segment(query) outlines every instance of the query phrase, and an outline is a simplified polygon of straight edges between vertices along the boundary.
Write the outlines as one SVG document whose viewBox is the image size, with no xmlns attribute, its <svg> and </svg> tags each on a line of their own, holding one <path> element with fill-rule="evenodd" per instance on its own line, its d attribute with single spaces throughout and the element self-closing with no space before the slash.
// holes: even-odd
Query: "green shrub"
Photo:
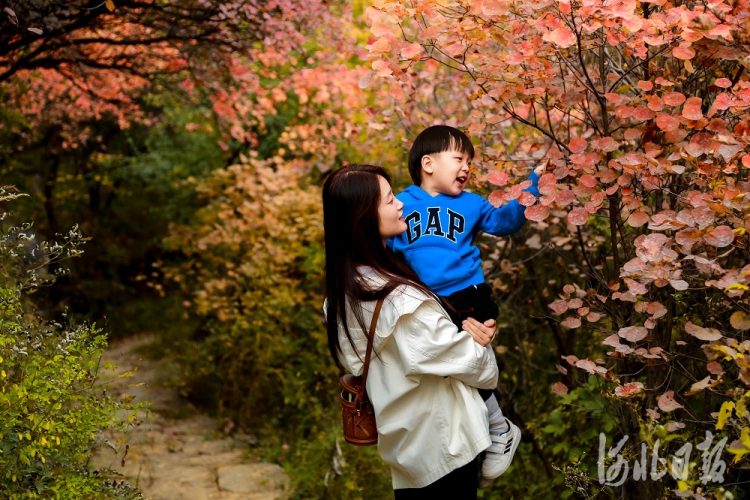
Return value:
<svg viewBox="0 0 750 500">
<path fill-rule="evenodd" d="M 137 498 L 139 494 L 126 485 L 116 483 L 86 469 L 87 462 L 98 441 L 100 430 L 112 427 L 124 429 L 135 416 L 135 408 L 113 400 L 96 384 L 99 360 L 106 345 L 106 335 L 94 325 L 73 325 L 64 318 L 59 321 L 45 318 L 34 307 L 30 295 L 40 287 L 52 284 L 57 276 L 65 274 L 58 262 L 82 253 L 79 247 L 86 241 L 74 227 L 59 243 L 35 243 L 30 223 L 18 227 L 4 227 L 0 245 L 0 498 Z M 0 201 L 8 201 L 18 196 L 0 188 Z M 11 217 L 2 214 L 3 221 Z"/>
</svg>

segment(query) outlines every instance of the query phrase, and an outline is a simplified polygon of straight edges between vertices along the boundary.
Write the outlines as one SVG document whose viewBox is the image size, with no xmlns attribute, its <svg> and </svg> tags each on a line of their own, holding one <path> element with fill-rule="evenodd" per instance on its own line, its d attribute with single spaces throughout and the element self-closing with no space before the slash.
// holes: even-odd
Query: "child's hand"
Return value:
<svg viewBox="0 0 750 500">
<path fill-rule="evenodd" d="M 554 166 L 548 161 L 550 160 L 545 160 L 539 165 L 534 169 L 534 173 L 536 173 L 540 177 L 546 173 L 551 171 L 554 170 Z"/>
<path fill-rule="evenodd" d="M 488 320 L 483 323 L 481 323 L 473 318 L 468 318 L 462 322 L 463 329 L 472 336 L 473 339 L 480 345 L 485 346 L 491 342 L 495 335 L 496 331 L 495 324 L 495 320 Z"/>
</svg>

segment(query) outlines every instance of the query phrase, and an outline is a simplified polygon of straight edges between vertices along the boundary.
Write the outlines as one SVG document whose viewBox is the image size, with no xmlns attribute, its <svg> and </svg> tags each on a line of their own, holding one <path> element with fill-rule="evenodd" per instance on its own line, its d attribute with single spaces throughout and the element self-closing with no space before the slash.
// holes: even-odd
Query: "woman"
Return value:
<svg viewBox="0 0 750 500">
<path fill-rule="evenodd" d="M 428 498 L 477 498 L 477 455 L 491 445 L 486 407 L 476 388 L 489 389 L 496 387 L 498 371 L 494 354 L 488 345 L 495 330 L 470 319 L 462 332 L 456 328 L 434 294 L 421 283 L 414 272 L 386 247 L 386 240 L 406 230 L 401 204 L 393 195 L 386 170 L 376 166 L 352 165 L 336 171 L 325 182 L 323 194 L 326 258 L 326 306 L 329 347 L 336 364 L 356 375 L 361 375 L 369 325 L 378 299 L 386 297 L 377 324 L 367 384 L 367 391 L 375 411 L 379 436 L 378 451 L 391 468 L 395 499 Z"/>
</svg>

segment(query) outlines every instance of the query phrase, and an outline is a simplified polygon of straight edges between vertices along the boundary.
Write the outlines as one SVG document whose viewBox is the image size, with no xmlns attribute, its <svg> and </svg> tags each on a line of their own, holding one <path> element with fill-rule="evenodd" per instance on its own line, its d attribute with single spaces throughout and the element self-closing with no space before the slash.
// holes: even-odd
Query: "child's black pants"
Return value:
<svg viewBox="0 0 750 500">
<path fill-rule="evenodd" d="M 489 319 L 496 320 L 499 314 L 499 308 L 492 299 L 492 288 L 484 282 L 478 285 L 473 285 L 458 291 L 448 296 L 441 296 L 441 299 L 448 303 L 454 310 L 447 308 L 450 318 L 459 329 L 463 329 L 462 323 L 467 317 L 472 317 L 478 321 L 483 322 Z M 478 389 L 480 395 L 485 401 L 493 394 L 494 390 Z"/>
</svg>

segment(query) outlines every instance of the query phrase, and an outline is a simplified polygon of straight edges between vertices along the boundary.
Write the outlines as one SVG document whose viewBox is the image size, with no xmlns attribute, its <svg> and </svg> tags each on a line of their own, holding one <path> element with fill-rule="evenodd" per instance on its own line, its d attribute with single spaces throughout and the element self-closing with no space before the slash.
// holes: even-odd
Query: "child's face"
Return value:
<svg viewBox="0 0 750 500">
<path fill-rule="evenodd" d="M 459 195 L 465 187 L 469 179 L 471 158 L 467 153 L 454 150 L 424 156 L 422 161 L 423 169 L 423 181 L 421 187 L 426 191 L 433 196 L 440 194 L 455 196 Z"/>
</svg>

